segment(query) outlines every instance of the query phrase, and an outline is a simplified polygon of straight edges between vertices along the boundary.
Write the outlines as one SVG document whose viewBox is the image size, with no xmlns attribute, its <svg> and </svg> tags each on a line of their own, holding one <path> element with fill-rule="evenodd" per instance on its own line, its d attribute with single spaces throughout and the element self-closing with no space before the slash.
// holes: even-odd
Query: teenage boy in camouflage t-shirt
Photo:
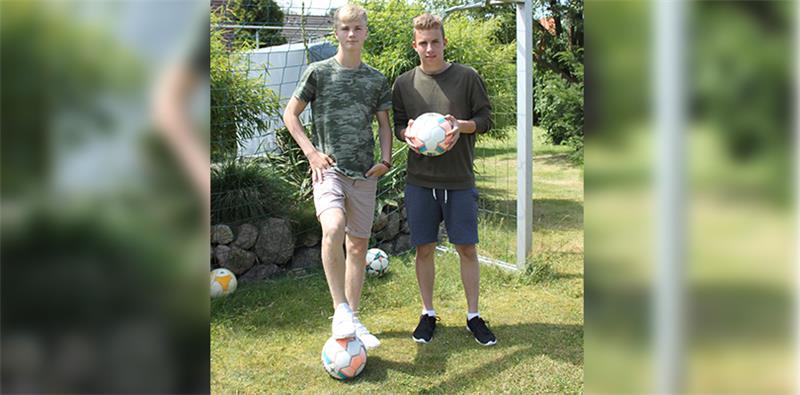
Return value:
<svg viewBox="0 0 800 395">
<path fill-rule="evenodd" d="M 378 179 L 390 169 L 392 135 L 388 112 L 391 107 L 391 93 L 387 80 L 380 72 L 361 61 L 361 53 L 367 34 L 367 15 L 363 8 L 349 4 L 336 11 L 334 18 L 335 35 L 339 43 L 337 54 L 333 58 L 309 64 L 284 112 L 284 123 L 308 159 L 312 174 L 315 209 L 323 231 L 321 252 L 324 270 L 335 309 L 332 325 L 332 335 L 338 338 L 358 336 L 368 349 L 378 347 L 381 343 L 360 322 L 357 314 L 365 272 L 365 257 L 372 225 Z M 309 102 L 312 106 L 313 142 L 305 135 L 299 116 Z M 373 155 L 374 139 L 371 124 L 374 114 L 378 117 L 381 160 L 375 163 Z M 346 258 L 342 247 L 344 243 L 346 247 Z"/>
</svg>

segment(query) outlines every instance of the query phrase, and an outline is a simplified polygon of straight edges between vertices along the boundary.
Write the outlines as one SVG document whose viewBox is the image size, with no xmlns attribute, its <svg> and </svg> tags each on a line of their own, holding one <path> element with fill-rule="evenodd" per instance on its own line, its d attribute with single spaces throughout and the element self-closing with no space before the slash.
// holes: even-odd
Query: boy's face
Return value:
<svg viewBox="0 0 800 395">
<path fill-rule="evenodd" d="M 367 36 L 367 28 L 363 19 L 355 19 L 357 20 L 345 21 L 341 21 L 337 23 L 335 33 L 337 39 L 343 49 L 351 49 L 349 50 L 361 49 Z"/>
<path fill-rule="evenodd" d="M 441 65 L 444 61 L 443 54 L 447 41 L 442 35 L 442 31 L 438 29 L 418 30 L 414 29 L 414 40 L 412 46 L 419 55 L 421 63 L 425 66 L 431 66 L 435 67 Z"/>
</svg>

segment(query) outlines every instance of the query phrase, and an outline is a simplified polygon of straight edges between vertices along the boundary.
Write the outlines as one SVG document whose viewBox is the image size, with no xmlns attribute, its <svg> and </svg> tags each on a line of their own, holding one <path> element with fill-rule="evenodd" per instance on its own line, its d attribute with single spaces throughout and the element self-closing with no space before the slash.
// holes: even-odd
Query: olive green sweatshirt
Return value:
<svg viewBox="0 0 800 395">
<path fill-rule="evenodd" d="M 420 115 L 427 112 L 436 112 L 443 115 L 450 114 L 460 120 L 473 120 L 476 124 L 476 132 L 471 134 L 461 134 L 459 139 L 451 150 L 437 157 L 430 157 L 418 154 L 409 149 L 407 183 L 428 188 L 459 190 L 473 188 L 475 184 L 473 165 L 476 134 L 485 132 L 492 127 L 491 114 L 491 107 L 483 80 L 473 68 L 460 64 L 454 63 L 444 71 L 435 75 L 427 75 L 418 67 L 403 74 L 395 81 L 392 98 L 395 129 L 395 136 L 400 140 L 400 131 L 408 126 L 408 119 L 415 119 Z"/>
</svg>

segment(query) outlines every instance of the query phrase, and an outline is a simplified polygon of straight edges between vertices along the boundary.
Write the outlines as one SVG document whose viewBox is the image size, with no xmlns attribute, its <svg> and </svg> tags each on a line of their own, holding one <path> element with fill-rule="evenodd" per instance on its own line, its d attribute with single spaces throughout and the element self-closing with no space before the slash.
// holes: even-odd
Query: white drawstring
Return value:
<svg viewBox="0 0 800 395">
<path fill-rule="evenodd" d="M 444 190 L 445 194 L 444 195 L 444 204 L 447 204 L 448 196 L 448 192 L 445 188 Z M 435 192 L 435 188 L 432 188 L 432 193 L 434 200 L 437 200 L 437 197 Z"/>
</svg>

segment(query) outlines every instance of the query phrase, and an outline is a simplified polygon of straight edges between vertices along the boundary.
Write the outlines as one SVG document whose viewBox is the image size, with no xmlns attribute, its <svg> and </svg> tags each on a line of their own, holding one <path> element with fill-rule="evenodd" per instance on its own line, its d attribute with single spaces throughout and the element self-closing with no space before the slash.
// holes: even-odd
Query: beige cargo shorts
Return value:
<svg viewBox="0 0 800 395">
<path fill-rule="evenodd" d="M 345 213 L 345 232 L 353 237 L 370 238 L 376 201 L 377 178 L 373 177 L 365 180 L 350 178 L 332 169 L 324 170 L 322 183 L 313 184 L 313 194 L 317 219 L 326 210 L 332 208 L 339 208 Z"/>
</svg>

